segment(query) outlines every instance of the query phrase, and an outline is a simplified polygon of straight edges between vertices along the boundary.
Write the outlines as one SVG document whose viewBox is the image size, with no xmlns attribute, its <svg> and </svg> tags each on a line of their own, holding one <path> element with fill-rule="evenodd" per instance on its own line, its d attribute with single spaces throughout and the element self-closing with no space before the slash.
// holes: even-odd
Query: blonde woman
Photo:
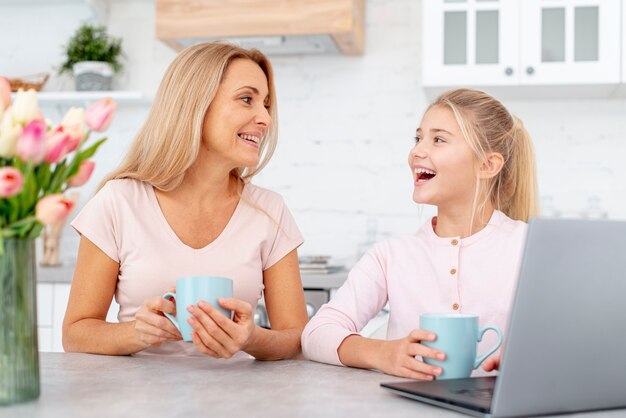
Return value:
<svg viewBox="0 0 626 418">
<path fill-rule="evenodd" d="M 300 336 L 307 318 L 297 259 L 297 248 L 304 240 L 280 195 L 251 184 L 249 180 L 268 163 L 277 144 L 277 107 L 271 63 L 262 53 L 223 43 L 205 43 L 188 48 L 179 54 L 166 71 L 149 114 L 121 166 L 106 179 L 99 191 L 71 224 L 81 236 L 76 268 L 63 328 L 63 347 L 67 351 L 120 355 L 139 353 L 190 355 L 201 353 L 218 358 L 229 358 L 240 351 L 263 360 L 292 358 L 300 353 Z M 234 311 L 233 321 L 210 305 L 193 306 L 193 344 L 182 342 L 180 333 L 162 313 L 175 314 L 175 302 L 160 297 L 183 275 L 223 275 L 233 279 L 233 298 L 220 301 L 222 308 Z M 264 329 L 254 325 L 252 312 L 263 292 L 272 329 Z M 120 306 L 119 323 L 106 323 L 105 318 L 114 293 Z"/>
<path fill-rule="evenodd" d="M 420 341 L 433 341 L 437 336 L 425 330 L 418 329 L 420 314 L 430 312 L 465 312 L 478 314 L 483 324 L 493 324 L 505 329 L 525 240 L 528 218 L 537 214 L 537 191 L 534 154 L 531 140 L 521 121 L 514 116 L 495 98 L 475 90 L 460 89 L 444 93 L 427 110 L 416 133 L 415 143 L 407 158 L 414 186 L 413 199 L 416 203 L 436 205 L 438 215 L 425 223 L 416 234 L 387 240 L 377 244 L 355 265 L 347 280 L 329 303 L 321 308 L 305 328 L 302 337 L 302 346 L 306 358 L 331 364 L 377 369 L 385 373 L 415 379 L 431 380 L 443 373 L 442 369 L 423 363 L 422 358 L 444 360 L 446 354 L 423 345 Z M 388 303 L 390 310 L 386 341 L 362 337 L 357 333 Z M 494 345 L 496 336 L 487 334 L 480 343 L 479 353 Z M 480 374 L 498 367 L 497 355 L 487 360 Z"/>
</svg>

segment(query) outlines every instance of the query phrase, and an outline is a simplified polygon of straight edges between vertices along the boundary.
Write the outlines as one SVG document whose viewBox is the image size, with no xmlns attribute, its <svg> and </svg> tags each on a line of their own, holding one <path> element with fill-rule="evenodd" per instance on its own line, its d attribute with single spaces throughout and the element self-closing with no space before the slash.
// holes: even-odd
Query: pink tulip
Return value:
<svg viewBox="0 0 626 418">
<path fill-rule="evenodd" d="M 36 217 L 38 221 L 45 225 L 51 225 L 65 220 L 73 209 L 76 203 L 75 201 L 67 198 L 62 194 L 53 194 L 44 197 L 37 202 L 35 210 L 36 212 Z"/>
<path fill-rule="evenodd" d="M 45 122 L 38 119 L 34 119 L 27 124 L 21 134 L 18 140 L 16 150 L 17 155 L 25 162 L 30 162 L 34 164 L 38 164 L 42 162 L 46 153 L 46 146 L 45 141 L 47 128 Z"/>
<path fill-rule="evenodd" d="M 46 147 L 44 160 L 48 163 L 56 163 L 63 159 L 71 147 L 76 148 L 77 144 L 72 144 L 72 138 L 69 134 L 65 132 L 63 127 L 59 126 L 48 133 L 46 141 Z"/>
<path fill-rule="evenodd" d="M 11 90 L 9 81 L 5 78 L 0 76 L 0 114 L 9 107 L 11 100 Z"/>
<path fill-rule="evenodd" d="M 85 184 L 90 178 L 93 172 L 95 167 L 95 162 L 88 160 L 86 160 L 80 163 L 79 169 L 77 174 L 72 177 L 68 180 L 68 185 L 72 187 L 79 187 Z"/>
<path fill-rule="evenodd" d="M 99 132 L 106 130 L 110 123 L 116 108 L 115 102 L 108 97 L 90 105 L 85 114 L 85 122 L 92 131 Z"/>
<path fill-rule="evenodd" d="M 13 167 L 9 166 L 4 167 L 0 168 L 0 198 L 5 198 L 17 195 L 21 192 L 23 184 L 23 176 L 21 172 Z"/>
<path fill-rule="evenodd" d="M 77 125 L 73 125 L 69 126 L 63 126 L 64 132 L 68 134 L 69 137 L 67 149 L 67 153 L 72 152 L 77 149 L 81 142 L 86 138 L 85 133 L 81 127 Z"/>
</svg>

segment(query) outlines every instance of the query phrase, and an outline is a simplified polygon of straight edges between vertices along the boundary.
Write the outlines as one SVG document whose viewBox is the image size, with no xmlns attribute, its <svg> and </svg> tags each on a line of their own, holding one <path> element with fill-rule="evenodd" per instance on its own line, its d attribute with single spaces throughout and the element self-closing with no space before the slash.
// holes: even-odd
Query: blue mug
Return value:
<svg viewBox="0 0 626 418">
<path fill-rule="evenodd" d="M 471 314 L 437 313 L 429 313 L 420 315 L 420 329 L 430 331 L 436 334 L 436 340 L 432 342 L 421 340 L 421 344 L 440 350 L 446 354 L 446 358 L 443 362 L 428 358 L 423 359 L 425 363 L 442 368 L 443 373 L 435 379 L 452 379 L 469 377 L 474 369 L 478 368 L 480 364 L 498 349 L 502 342 L 502 332 L 498 327 L 494 326 L 479 327 L 479 316 Z M 484 354 L 477 358 L 477 343 L 481 341 L 484 334 L 488 329 L 496 332 L 498 336 L 498 342 Z"/>
<path fill-rule="evenodd" d="M 233 283 L 231 279 L 219 276 L 190 276 L 179 278 L 176 282 L 176 292 L 168 292 L 163 295 L 164 299 L 174 298 L 177 308 L 176 317 L 168 313 L 163 313 L 176 327 L 180 331 L 184 341 L 192 341 L 191 336 L 193 329 L 188 323 L 187 320 L 191 314 L 187 310 L 188 305 L 195 305 L 202 300 L 212 305 L 223 313 L 226 317 L 231 318 L 231 311 L 226 310 L 217 303 L 218 298 L 228 298 L 232 297 L 233 291 Z"/>
</svg>

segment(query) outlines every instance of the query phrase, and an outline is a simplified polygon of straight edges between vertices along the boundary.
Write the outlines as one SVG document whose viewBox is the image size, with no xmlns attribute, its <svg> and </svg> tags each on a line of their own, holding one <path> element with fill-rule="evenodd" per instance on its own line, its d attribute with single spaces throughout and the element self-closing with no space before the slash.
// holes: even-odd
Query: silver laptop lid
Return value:
<svg viewBox="0 0 626 418">
<path fill-rule="evenodd" d="M 515 299 L 502 359 L 501 372 L 496 384 L 491 413 L 497 417 L 568 412 L 626 406 L 626 222 L 552 219 L 532 219 L 530 223 Z"/>
</svg>

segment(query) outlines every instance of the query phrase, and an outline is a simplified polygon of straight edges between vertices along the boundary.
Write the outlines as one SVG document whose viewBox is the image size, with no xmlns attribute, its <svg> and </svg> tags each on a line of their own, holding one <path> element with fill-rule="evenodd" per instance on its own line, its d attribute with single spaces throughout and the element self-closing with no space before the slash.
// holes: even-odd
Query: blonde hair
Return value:
<svg viewBox="0 0 626 418">
<path fill-rule="evenodd" d="M 476 212 L 482 211 L 490 199 L 494 208 L 503 212 L 510 218 L 527 222 L 529 218 L 538 215 L 538 191 L 534 152 L 532 141 L 521 120 L 512 114 L 495 98 L 483 92 L 469 89 L 458 89 L 445 92 L 429 107 L 440 106 L 449 108 L 453 113 L 464 137 L 480 162 L 487 163 L 487 154 L 494 152 L 501 154 L 504 160 L 503 167 L 497 175 L 489 179 L 480 179 L 477 175 L 472 214 L 472 220 Z"/>
<path fill-rule="evenodd" d="M 259 144 L 260 159 L 258 165 L 252 168 L 237 168 L 230 174 L 243 181 L 248 180 L 264 168 L 273 154 L 277 143 L 277 108 L 272 66 L 267 57 L 257 49 L 246 49 L 224 42 L 211 42 L 192 46 L 180 52 L 167 69 L 159 87 L 146 120 L 134 139 L 130 149 L 121 165 L 104 179 L 100 186 L 113 179 L 129 178 L 147 182 L 164 191 L 172 190 L 181 183 L 187 170 L 197 159 L 202 141 L 203 126 L 205 115 L 216 93 L 230 63 L 237 58 L 248 59 L 258 64 L 265 74 L 268 84 L 269 105 L 268 112 L 273 122 Z"/>
</svg>

